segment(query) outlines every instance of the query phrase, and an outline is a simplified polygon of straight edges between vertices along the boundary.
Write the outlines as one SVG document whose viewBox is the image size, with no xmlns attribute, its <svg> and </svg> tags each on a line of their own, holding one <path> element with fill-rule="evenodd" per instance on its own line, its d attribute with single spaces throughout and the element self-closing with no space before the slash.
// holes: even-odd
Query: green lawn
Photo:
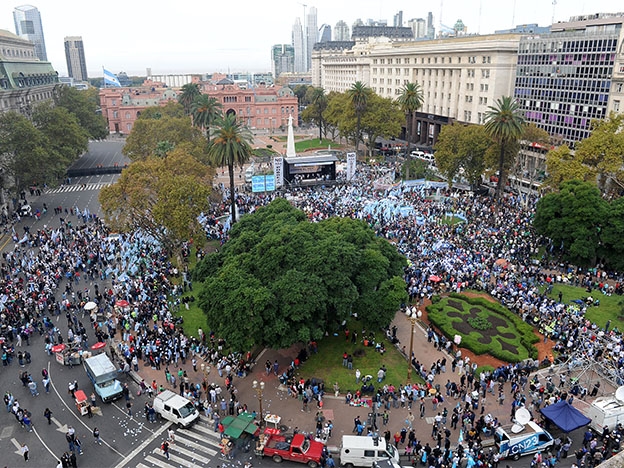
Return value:
<svg viewBox="0 0 624 468">
<path fill-rule="evenodd" d="M 325 383 L 327 391 L 331 392 L 335 381 L 339 384 L 341 393 L 345 393 L 349 390 L 354 391 L 362 385 L 356 385 L 355 370 L 360 369 L 362 377 L 369 375 L 373 376 L 373 384 L 377 387 L 377 372 L 382 365 L 386 365 L 387 373 L 384 383 L 393 384 L 397 386 L 406 382 L 407 378 L 407 361 L 397 349 L 385 339 L 383 332 L 379 331 L 376 336 L 381 338 L 387 351 L 382 355 L 372 347 L 365 347 L 361 344 L 355 345 L 346 341 L 343 333 L 339 332 L 338 336 L 331 335 L 318 342 L 318 353 L 313 355 L 301 366 L 300 373 L 304 378 L 321 378 Z M 341 364 L 344 351 L 353 355 L 353 369 L 349 370 Z M 413 370 L 412 375 L 412 382 L 425 383 Z M 358 330 L 358 335 L 362 335 L 357 322 L 352 322 L 349 330 Z M 364 355 L 360 357 L 355 357 L 354 352 L 357 350 L 364 350 Z M 360 336 L 357 340 L 361 342 Z"/>
<path fill-rule="evenodd" d="M 598 291 L 594 290 L 591 294 L 592 298 L 600 300 L 600 305 L 596 307 L 593 306 L 588 308 L 586 314 L 587 319 L 595 323 L 600 327 L 604 327 L 607 321 L 611 319 L 611 328 L 616 327 L 620 330 L 624 330 L 624 315 L 622 311 L 624 308 L 624 297 L 616 295 L 607 296 Z M 558 283 L 554 285 L 552 292 L 548 295 L 557 301 L 560 290 L 563 295 L 563 302 L 569 304 L 574 300 L 586 298 L 589 295 L 584 288 Z M 541 293 L 547 288 L 544 286 L 540 288 Z"/>
<path fill-rule="evenodd" d="M 297 153 L 306 151 L 312 149 L 327 149 L 330 145 L 332 149 L 337 149 L 342 146 L 332 140 L 326 139 L 319 141 L 319 138 L 300 141 L 295 143 L 295 149 Z"/>
</svg>

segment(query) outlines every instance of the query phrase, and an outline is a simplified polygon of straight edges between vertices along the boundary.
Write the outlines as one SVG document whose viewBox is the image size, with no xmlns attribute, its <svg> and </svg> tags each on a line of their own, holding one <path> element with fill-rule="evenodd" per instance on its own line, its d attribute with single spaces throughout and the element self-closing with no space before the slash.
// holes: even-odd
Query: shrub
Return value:
<svg viewBox="0 0 624 468">
<path fill-rule="evenodd" d="M 481 317 L 471 317 L 467 319 L 467 321 L 472 327 L 478 330 L 484 330 L 482 331 L 488 330 L 492 328 L 492 324 L 485 318 Z"/>
</svg>

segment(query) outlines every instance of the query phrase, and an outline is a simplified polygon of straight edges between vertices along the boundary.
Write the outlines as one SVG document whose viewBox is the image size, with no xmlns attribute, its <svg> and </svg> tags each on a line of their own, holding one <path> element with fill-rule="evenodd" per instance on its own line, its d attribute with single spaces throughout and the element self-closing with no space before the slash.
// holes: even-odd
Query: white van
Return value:
<svg viewBox="0 0 624 468">
<path fill-rule="evenodd" d="M 184 427 L 188 427 L 201 416 L 191 401 L 169 390 L 164 390 L 155 397 L 153 404 L 154 410 L 158 416 Z"/>
<path fill-rule="evenodd" d="M 533 421 L 529 421 L 524 425 L 506 425 L 497 428 L 495 434 L 495 443 L 502 458 L 510 458 L 517 460 L 522 456 L 544 451 L 553 445 L 553 437 L 546 431 Z"/>
<path fill-rule="evenodd" d="M 376 437 L 361 436 L 343 435 L 340 450 L 340 465 L 348 468 L 359 467 L 371 468 L 376 461 L 391 460 L 399 464 L 399 452 L 394 446 L 387 444 L 384 438 Z"/>
<path fill-rule="evenodd" d="M 591 419 L 590 427 L 602 435 L 605 427 L 607 427 L 612 430 L 620 423 L 624 423 L 624 402 L 617 399 L 614 395 L 613 395 L 596 398 L 584 412 L 585 416 Z"/>
<path fill-rule="evenodd" d="M 245 172 L 245 182 L 247 183 L 251 183 L 252 181 L 252 179 L 255 174 L 255 168 L 253 164 L 247 168 Z"/>
</svg>

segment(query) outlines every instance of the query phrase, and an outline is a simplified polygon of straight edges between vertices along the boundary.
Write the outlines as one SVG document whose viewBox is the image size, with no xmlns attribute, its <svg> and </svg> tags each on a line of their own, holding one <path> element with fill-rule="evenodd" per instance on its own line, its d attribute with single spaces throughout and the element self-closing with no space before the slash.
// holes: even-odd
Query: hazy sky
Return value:
<svg viewBox="0 0 624 468">
<path fill-rule="evenodd" d="M 304 12 L 303 2 L 292 0 L 242 0 L 234 1 L 204 0 L 152 1 L 136 0 L 105 2 L 97 0 L 31 0 L 41 13 L 48 58 L 61 76 L 67 75 L 63 40 L 65 36 L 83 36 L 88 72 L 90 76 L 102 76 L 102 66 L 113 72 L 145 75 L 146 68 L 151 67 L 153 74 L 243 71 L 270 71 L 270 47 L 274 44 L 291 42 L 292 26 L 296 17 L 302 17 Z M 327 23 L 333 27 L 338 20 L 345 20 L 349 26 L 358 18 L 386 19 L 390 25 L 395 13 L 402 9 L 405 26 L 408 19 L 425 16 L 432 10 L 436 27 L 440 23 L 451 26 L 461 18 L 470 33 L 487 33 L 525 23 L 537 23 L 541 26 L 550 25 L 554 14 L 555 21 L 568 20 L 571 15 L 624 11 L 624 3 L 614 0 L 557 0 L 553 10 L 553 0 L 434 0 L 427 2 L 408 0 L 306 0 L 308 13 L 312 5 L 318 9 L 318 26 Z M 0 28 L 14 32 L 13 8 L 23 4 L 14 0 L 0 0 Z"/>
</svg>

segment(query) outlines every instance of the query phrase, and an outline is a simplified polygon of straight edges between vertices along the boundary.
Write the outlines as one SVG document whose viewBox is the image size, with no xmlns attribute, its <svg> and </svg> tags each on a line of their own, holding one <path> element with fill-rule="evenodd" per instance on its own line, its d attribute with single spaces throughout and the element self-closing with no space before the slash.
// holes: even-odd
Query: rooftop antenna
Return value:
<svg viewBox="0 0 624 468">
<path fill-rule="evenodd" d="M 552 10 L 552 14 L 551 25 L 555 23 L 555 11 L 557 3 L 557 0 L 552 0 L 553 9 Z"/>
<path fill-rule="evenodd" d="M 512 12 L 512 21 L 511 28 L 513 29 L 515 26 L 515 18 L 516 4 L 516 0 L 514 0 Z"/>
<path fill-rule="evenodd" d="M 481 34 L 480 28 L 481 28 L 482 9 L 482 0 L 480 0 L 479 3 L 479 14 L 478 27 L 477 34 Z"/>
<path fill-rule="evenodd" d="M 442 23 L 443 13 L 442 15 L 443 9 L 443 0 L 440 0 L 440 5 L 439 24 L 439 28 L 438 33 L 439 37 L 441 37 L 442 27 Z"/>
</svg>

